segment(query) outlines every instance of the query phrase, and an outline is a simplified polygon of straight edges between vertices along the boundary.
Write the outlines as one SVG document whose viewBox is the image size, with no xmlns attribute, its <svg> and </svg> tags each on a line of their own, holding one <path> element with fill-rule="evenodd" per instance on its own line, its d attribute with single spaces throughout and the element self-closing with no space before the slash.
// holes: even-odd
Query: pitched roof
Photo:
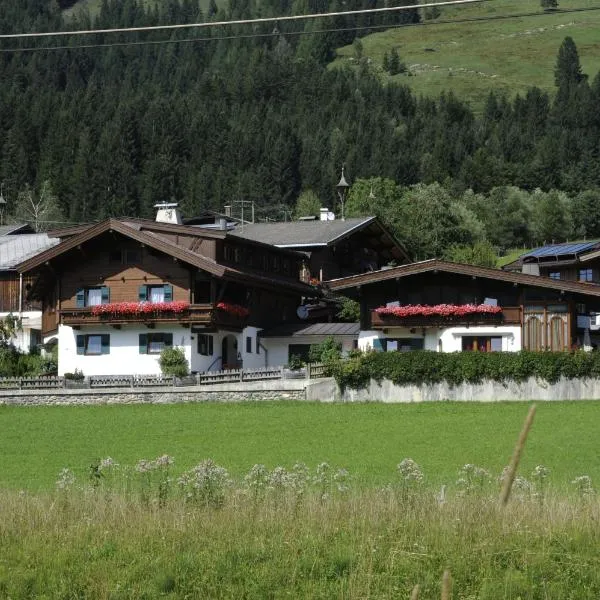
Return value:
<svg viewBox="0 0 600 600">
<path fill-rule="evenodd" d="M 260 223 L 238 225 L 230 235 L 250 240 L 258 241 L 279 247 L 286 248 L 320 246 L 326 246 L 343 238 L 375 221 L 375 216 L 368 217 L 348 218 L 344 220 L 322 221 L 318 220 Z"/>
<path fill-rule="evenodd" d="M 229 266 L 222 265 L 213 260 L 189 250 L 158 234 L 162 232 L 172 232 L 187 233 L 190 229 L 194 235 L 220 238 L 225 236 L 225 232 L 205 231 L 197 228 L 158 223 L 156 227 L 150 222 L 132 219 L 125 221 L 110 218 L 97 223 L 74 235 L 69 236 L 55 246 L 44 250 L 33 256 L 25 258 L 14 266 L 21 272 L 29 271 L 60 256 L 86 242 L 106 232 L 117 232 L 128 237 L 216 276 L 234 280 L 250 281 L 263 286 L 287 288 L 306 295 L 315 296 L 314 287 L 301 282 L 273 275 L 266 276 L 250 270 L 243 271 Z"/>
<path fill-rule="evenodd" d="M 527 286 L 552 289 L 560 291 L 577 293 L 589 296 L 600 297 L 600 285 L 562 280 L 557 280 L 546 277 L 477 266 L 432 259 L 383 270 L 366 273 L 324 282 L 325 286 L 334 291 L 349 289 L 393 279 L 397 279 L 427 272 L 442 272 L 508 282 Z"/>
<path fill-rule="evenodd" d="M 314 323 L 310 324 L 302 323 L 286 324 L 259 332 L 259 337 L 272 337 L 270 338 L 285 337 L 316 336 L 344 336 L 357 337 L 360 331 L 360 323 Z"/>
<path fill-rule="evenodd" d="M 557 244 L 551 244 L 536 248 L 526 252 L 510 263 L 504 265 L 503 269 L 508 270 L 518 269 L 525 263 L 538 263 L 542 264 L 546 263 L 558 266 L 575 263 L 581 260 L 585 260 L 587 254 L 600 250 L 600 240 L 592 240 L 581 242 L 572 242 Z"/>
<path fill-rule="evenodd" d="M 60 240 L 56 238 L 51 238 L 45 233 L 39 234 L 30 234 L 8 235 L 0 237 L 0 270 L 10 270 L 15 269 L 16 265 L 58 244 Z"/>
<path fill-rule="evenodd" d="M 16 224 L 0 225 L 0 237 L 9 235 L 29 233 L 34 233 L 33 227 L 27 223 L 14 223 Z"/>
</svg>

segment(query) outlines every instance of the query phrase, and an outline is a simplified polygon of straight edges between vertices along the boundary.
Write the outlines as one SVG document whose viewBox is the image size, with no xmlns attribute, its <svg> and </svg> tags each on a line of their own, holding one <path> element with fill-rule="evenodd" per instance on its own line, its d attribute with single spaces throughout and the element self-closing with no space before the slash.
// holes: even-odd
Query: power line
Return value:
<svg viewBox="0 0 600 600">
<path fill-rule="evenodd" d="M 42 32 L 9 34 L 0 34 L 0 39 L 15 39 L 64 36 L 77 36 L 103 34 L 137 32 L 163 31 L 172 30 L 254 24 L 276 23 L 287 21 L 307 20 L 343 16 L 355 16 L 359 15 L 414 10 L 422 8 L 450 6 L 496 1 L 498 0 L 448 0 L 439 2 L 432 2 L 424 4 L 405 6 L 382 7 L 380 8 L 297 15 L 291 15 L 276 17 L 269 17 L 228 21 L 206 22 L 187 24 L 161 25 L 153 26 L 119 28 L 86 30 Z"/>
<path fill-rule="evenodd" d="M 600 6 L 592 7 L 568 9 L 561 9 L 550 12 L 542 12 L 536 11 L 521 13 L 514 13 L 503 15 L 491 15 L 479 17 L 467 17 L 460 19 L 452 19 L 429 21 L 413 23 L 369 25 L 340 28 L 331 28 L 309 31 L 271 32 L 266 33 L 236 34 L 224 36 L 199 37 L 145 41 L 131 41 L 90 44 L 50 46 L 35 46 L 20 48 L 0 48 L 0 53 L 70 50 L 139 46 L 145 46 L 216 41 L 238 39 L 268 38 L 282 35 L 286 37 L 355 31 L 390 29 L 399 29 L 409 27 L 431 27 L 441 25 L 504 20 L 526 17 L 543 17 L 551 15 L 598 11 Z"/>
</svg>

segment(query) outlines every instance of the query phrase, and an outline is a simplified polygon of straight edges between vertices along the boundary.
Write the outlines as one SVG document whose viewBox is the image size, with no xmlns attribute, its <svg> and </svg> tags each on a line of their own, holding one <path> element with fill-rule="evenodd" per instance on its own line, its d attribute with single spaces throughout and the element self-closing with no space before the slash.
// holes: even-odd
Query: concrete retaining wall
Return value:
<svg viewBox="0 0 600 600">
<path fill-rule="evenodd" d="M 312 382 L 306 391 L 306 399 L 316 401 L 404 403 L 440 401 L 472 401 L 481 402 L 533 400 L 544 401 L 600 399 L 600 379 L 578 379 L 572 380 L 562 379 L 553 385 L 531 378 L 521 383 L 512 382 L 504 384 L 492 381 L 486 381 L 479 384 L 463 384 L 453 387 L 445 383 L 418 386 L 414 385 L 398 386 L 387 380 L 379 383 L 372 379 L 367 388 L 360 390 L 346 390 L 342 393 L 333 379 L 324 379 Z"/>
<path fill-rule="evenodd" d="M 333 378 L 312 380 L 280 380 L 207 385 L 182 388 L 165 387 L 145 390 L 119 389 L 101 389 L 81 390 L 73 389 L 40 391 L 28 390 L 0 392 L 0 405 L 84 405 L 107 404 L 159 404 L 193 402 L 234 402 L 279 400 L 329 402 L 368 402 L 401 403 L 445 401 L 471 401 L 480 402 L 536 400 L 540 401 L 600 399 L 600 379 L 561 380 L 555 384 L 548 384 L 532 378 L 522 383 L 511 383 L 505 384 L 489 381 L 478 384 L 464 384 L 454 387 L 444 383 L 429 385 L 396 386 L 389 381 L 377 382 L 372 380 L 367 388 L 360 390 L 345 390 L 343 394 Z"/>
</svg>

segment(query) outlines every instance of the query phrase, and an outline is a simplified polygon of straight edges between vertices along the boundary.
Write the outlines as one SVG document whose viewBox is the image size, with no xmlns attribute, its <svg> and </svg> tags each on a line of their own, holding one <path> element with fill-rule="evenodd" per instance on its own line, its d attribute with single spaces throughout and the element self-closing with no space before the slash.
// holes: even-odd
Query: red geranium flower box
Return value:
<svg viewBox="0 0 600 600">
<path fill-rule="evenodd" d="M 440 304 L 438 305 L 408 305 L 392 307 L 380 307 L 374 310 L 376 313 L 383 316 L 393 316 L 399 318 L 436 316 L 445 317 L 458 317 L 474 315 L 496 315 L 502 312 L 502 307 L 484 304 L 477 305 L 473 304 L 456 305 L 450 304 Z"/>
</svg>

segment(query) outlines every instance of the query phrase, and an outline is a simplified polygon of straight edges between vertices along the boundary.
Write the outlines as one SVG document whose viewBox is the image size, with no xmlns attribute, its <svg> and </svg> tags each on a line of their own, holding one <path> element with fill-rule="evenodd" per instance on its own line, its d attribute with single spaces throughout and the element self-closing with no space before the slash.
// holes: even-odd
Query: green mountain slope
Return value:
<svg viewBox="0 0 600 600">
<path fill-rule="evenodd" d="M 600 69 L 600 42 L 598 36 L 600 25 L 600 10 L 584 12 L 554 12 L 544 13 L 538 0 L 495 0 L 486 3 L 444 9 L 437 21 L 427 21 L 425 25 L 388 30 L 372 34 L 362 39 L 363 55 L 384 78 L 390 78 L 382 68 L 384 54 L 396 48 L 409 73 L 396 75 L 392 79 L 409 85 L 418 95 L 435 96 L 445 90 L 452 90 L 462 99 L 468 100 L 475 109 L 480 109 L 490 90 L 510 94 L 522 93 L 533 85 L 550 92 L 554 91 L 554 67 L 559 46 L 566 36 L 572 36 L 577 46 L 584 72 L 593 77 Z M 356 65 L 355 50 L 351 45 L 338 49 L 338 57 L 332 66 Z M 600 8 L 600 0 L 563 0 L 558 6 L 565 11 L 578 8 Z M 536 13 L 535 15 L 506 19 L 501 17 L 521 13 Z M 465 19 L 490 18 L 482 21 L 465 21 Z M 449 19 L 456 22 L 440 23 Z"/>
</svg>

